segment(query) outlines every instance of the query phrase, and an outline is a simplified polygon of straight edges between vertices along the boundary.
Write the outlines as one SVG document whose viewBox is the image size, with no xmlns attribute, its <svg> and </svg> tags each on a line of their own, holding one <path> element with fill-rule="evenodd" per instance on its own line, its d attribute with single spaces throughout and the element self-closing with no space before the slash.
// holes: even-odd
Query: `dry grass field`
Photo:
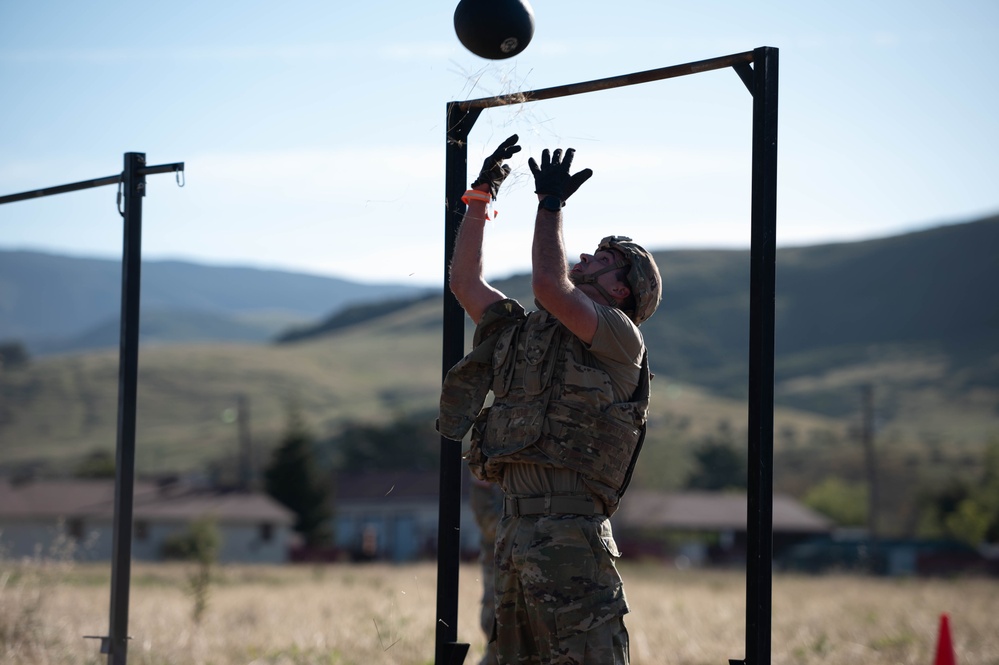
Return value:
<svg viewBox="0 0 999 665">
<path fill-rule="evenodd" d="M 136 565 L 133 570 L 128 661 L 137 665 L 335 665 L 421 665 L 433 662 L 436 566 L 431 563 L 397 566 L 382 564 L 311 567 L 222 567 L 216 571 L 207 611 L 198 625 L 192 619 L 193 597 L 186 591 L 189 568 L 182 565 Z M 948 612 L 959 665 L 999 665 L 999 579 L 892 580 L 846 576 L 775 576 L 771 662 L 782 665 L 845 664 L 933 665 L 940 615 Z M 634 665 L 722 665 L 744 656 L 744 577 L 741 571 L 681 571 L 650 563 L 624 563 L 622 568 L 633 613 L 627 618 Z M 0 662 L 11 665 L 104 664 L 98 642 L 82 636 L 107 634 L 110 569 L 105 565 L 48 565 L 0 563 Z M 477 664 L 483 642 L 476 623 L 479 586 L 477 566 L 466 564 L 461 571 L 459 640 L 472 644 L 466 663 Z"/>
</svg>

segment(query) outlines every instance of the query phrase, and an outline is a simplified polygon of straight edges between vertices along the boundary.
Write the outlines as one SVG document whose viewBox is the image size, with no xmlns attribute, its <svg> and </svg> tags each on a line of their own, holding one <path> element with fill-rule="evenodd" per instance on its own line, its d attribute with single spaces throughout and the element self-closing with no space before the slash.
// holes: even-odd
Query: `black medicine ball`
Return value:
<svg viewBox="0 0 999 665">
<path fill-rule="evenodd" d="M 534 17 L 532 7 L 524 0 L 461 0 L 454 13 L 454 24 L 456 33 L 460 41 L 469 51 L 481 57 L 494 60 L 510 58 L 522 52 L 531 41 L 534 31 Z"/>
</svg>

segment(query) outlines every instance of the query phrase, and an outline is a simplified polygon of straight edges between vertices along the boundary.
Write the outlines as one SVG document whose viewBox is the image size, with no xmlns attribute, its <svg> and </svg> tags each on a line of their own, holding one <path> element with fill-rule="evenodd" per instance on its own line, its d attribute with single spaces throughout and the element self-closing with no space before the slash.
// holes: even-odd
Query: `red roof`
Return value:
<svg viewBox="0 0 999 665">
<path fill-rule="evenodd" d="M 741 493 L 699 492 L 686 492 L 672 493 L 637 490 L 627 492 L 613 520 L 616 527 L 636 529 L 654 527 L 683 530 L 746 530 L 747 520 L 747 496 Z M 830 531 L 833 525 L 830 519 L 813 511 L 790 497 L 776 494 L 773 498 L 773 527 L 775 531 L 824 533 Z"/>
<path fill-rule="evenodd" d="M 133 499 L 133 519 L 154 520 L 187 520 L 208 515 L 225 522 L 275 522 L 281 524 L 291 524 L 294 520 L 294 514 L 265 494 L 198 489 L 177 485 L 162 485 L 146 481 L 137 481 L 134 486 Z M 33 481 L 15 484 L 0 480 L 0 518 L 31 519 L 52 519 L 76 517 L 113 518 L 115 483 L 110 480 L 56 480 L 52 481 Z"/>
</svg>

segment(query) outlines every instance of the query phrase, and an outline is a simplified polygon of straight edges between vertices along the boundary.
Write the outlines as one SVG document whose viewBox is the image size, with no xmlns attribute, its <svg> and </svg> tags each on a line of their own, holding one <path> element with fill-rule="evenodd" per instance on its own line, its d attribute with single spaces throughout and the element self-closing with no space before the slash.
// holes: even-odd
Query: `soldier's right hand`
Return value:
<svg viewBox="0 0 999 665">
<path fill-rule="evenodd" d="M 484 162 L 481 170 L 476 180 L 472 182 L 472 187 L 482 184 L 489 184 L 491 197 L 495 198 L 501 185 L 511 171 L 511 167 L 503 162 L 521 150 L 521 146 L 517 145 L 518 135 L 514 134 L 504 141 Z"/>
</svg>

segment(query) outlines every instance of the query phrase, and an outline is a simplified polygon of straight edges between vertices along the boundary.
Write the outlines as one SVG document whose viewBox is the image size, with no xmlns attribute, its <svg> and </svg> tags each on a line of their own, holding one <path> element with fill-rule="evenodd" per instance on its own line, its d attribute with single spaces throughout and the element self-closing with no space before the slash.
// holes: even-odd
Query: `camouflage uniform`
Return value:
<svg viewBox="0 0 999 665">
<path fill-rule="evenodd" d="M 598 330 L 589 349 L 544 311 L 526 314 L 515 301 L 504 300 L 491 307 L 479 322 L 471 353 L 450 371 L 442 393 L 439 427 L 443 435 L 459 439 L 470 426 L 473 430 L 468 462 L 477 478 L 499 482 L 506 493 L 504 517 L 499 522 L 496 545 L 496 641 L 499 663 L 547 663 L 565 665 L 628 663 L 628 637 L 622 618 L 629 610 L 615 560 L 619 556 L 608 519 L 622 496 L 641 442 L 647 410 L 649 373 L 641 334 L 618 309 L 598 305 Z M 474 414 L 491 388 L 495 397 L 494 405 Z"/>
<path fill-rule="evenodd" d="M 506 516 L 501 520 L 497 538 L 497 590 L 496 640 L 500 664 L 541 663 L 553 665 L 627 665 L 629 658 L 628 634 L 622 619 L 628 608 L 621 579 L 615 565 L 615 558 L 619 555 L 607 516 L 561 515 Z"/>
<path fill-rule="evenodd" d="M 497 665 L 496 643 L 492 639 L 495 621 L 495 543 L 498 523 L 503 512 L 503 492 L 496 484 L 473 478 L 470 490 L 470 504 L 480 531 L 480 559 L 483 589 L 480 612 L 480 626 L 486 638 L 487 643 L 483 657 L 480 661 L 480 665 Z"/>
</svg>

